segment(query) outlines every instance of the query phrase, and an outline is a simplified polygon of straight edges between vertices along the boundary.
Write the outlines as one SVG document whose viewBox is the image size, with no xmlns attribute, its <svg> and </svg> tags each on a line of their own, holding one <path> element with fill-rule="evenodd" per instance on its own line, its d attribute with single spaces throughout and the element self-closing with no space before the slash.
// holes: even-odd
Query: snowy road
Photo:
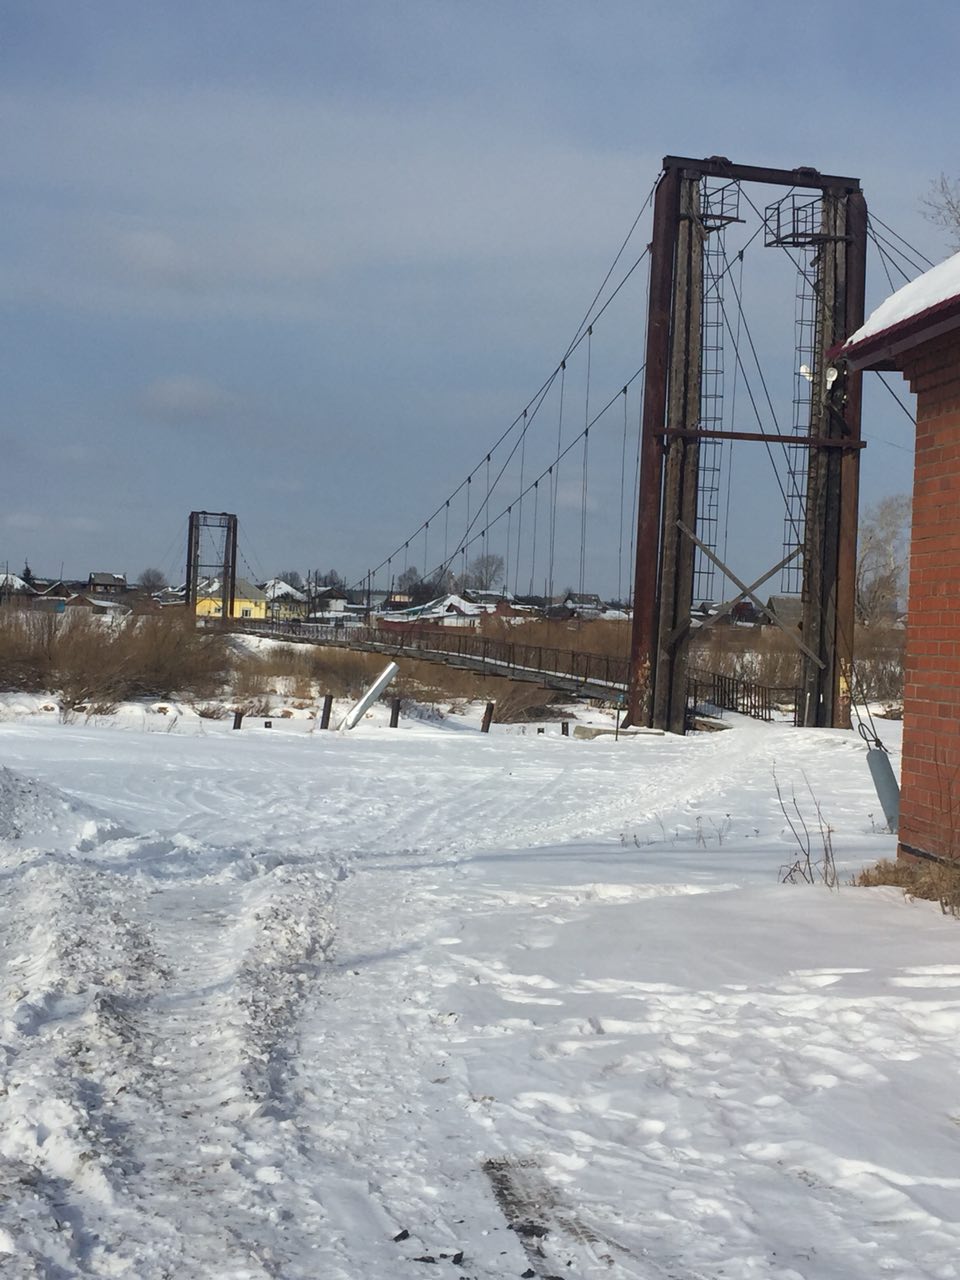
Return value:
<svg viewBox="0 0 960 1280">
<path fill-rule="evenodd" d="M 879 832 L 862 748 L 851 735 L 745 724 L 726 734 L 611 742 L 412 724 L 396 733 L 365 725 L 352 736 L 305 733 L 303 725 L 163 733 L 47 723 L 36 718 L 0 724 L 0 974 L 0 1273 L 14 1277 L 121 1276 L 359 1280 L 424 1276 L 826 1280 L 960 1276 L 960 925 L 894 891 L 779 886 L 777 869 L 796 854 L 772 786 L 772 769 L 815 824 L 806 778 L 833 829 L 838 858 L 851 865 L 892 852 L 892 838 Z"/>
</svg>

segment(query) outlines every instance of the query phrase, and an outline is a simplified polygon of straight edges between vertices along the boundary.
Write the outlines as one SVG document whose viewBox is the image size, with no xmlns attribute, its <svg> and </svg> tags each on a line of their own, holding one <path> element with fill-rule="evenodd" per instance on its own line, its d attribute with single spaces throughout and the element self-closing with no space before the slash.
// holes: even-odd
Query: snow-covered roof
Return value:
<svg viewBox="0 0 960 1280">
<path fill-rule="evenodd" d="M 450 594 L 433 600 L 421 605 L 416 605 L 406 609 L 390 611 L 389 617 L 404 617 L 422 619 L 428 619 L 454 613 L 458 613 L 468 617 L 494 612 L 493 606 L 473 603 L 456 594 Z"/>
<path fill-rule="evenodd" d="M 908 283 L 891 295 L 874 310 L 864 324 L 834 353 L 860 368 L 891 360 L 896 353 L 926 338 L 960 325 L 960 252 Z"/>
<path fill-rule="evenodd" d="M 307 598 L 306 594 L 298 590 L 282 579 L 276 578 L 270 580 L 262 585 L 261 589 L 268 600 L 273 601 L 279 599 L 289 599 L 299 602 L 306 602 Z"/>
<path fill-rule="evenodd" d="M 251 601 L 259 601 L 265 599 L 264 593 L 257 587 L 249 583 L 245 578 L 237 577 L 235 585 L 235 598 Z M 199 598 L 213 598 L 222 595 L 222 582 L 218 577 L 201 580 L 197 586 L 197 594 Z"/>
<path fill-rule="evenodd" d="M 35 589 L 31 586 L 22 578 L 12 573 L 0 573 L 0 590 L 23 594 L 36 594 Z"/>
</svg>

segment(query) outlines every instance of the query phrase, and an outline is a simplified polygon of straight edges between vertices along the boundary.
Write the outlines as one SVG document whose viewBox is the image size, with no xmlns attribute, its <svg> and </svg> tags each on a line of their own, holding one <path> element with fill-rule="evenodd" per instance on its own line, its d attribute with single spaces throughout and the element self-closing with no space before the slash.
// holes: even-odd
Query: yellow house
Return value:
<svg viewBox="0 0 960 1280">
<path fill-rule="evenodd" d="M 231 616 L 236 619 L 263 620 L 267 618 L 267 599 L 263 591 L 241 578 L 237 578 L 233 611 Z M 222 612 L 222 589 L 220 581 L 215 578 L 198 583 L 196 610 L 196 617 L 220 617 Z"/>
<path fill-rule="evenodd" d="M 296 589 L 281 579 L 275 578 L 264 583 L 261 588 L 267 600 L 267 616 L 276 621 L 289 621 L 305 618 L 308 612 L 307 597 L 305 593 Z"/>
</svg>

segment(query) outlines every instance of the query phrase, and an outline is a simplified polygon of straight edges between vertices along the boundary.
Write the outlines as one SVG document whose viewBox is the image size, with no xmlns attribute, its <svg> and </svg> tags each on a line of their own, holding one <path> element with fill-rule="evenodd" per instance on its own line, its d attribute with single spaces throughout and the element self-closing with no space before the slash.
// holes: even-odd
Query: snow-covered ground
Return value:
<svg viewBox="0 0 960 1280">
<path fill-rule="evenodd" d="M 305 719 L 243 726 L 144 710 L 89 725 L 8 701 L 0 732 L 0 1260 L 2 1276 L 358 1280 L 410 1277 L 634 1277 L 655 1280 L 859 1280 L 960 1277 L 960 924 L 893 891 L 778 884 L 778 870 L 798 854 L 774 792 L 774 768 L 787 802 L 794 790 L 818 851 L 817 796 L 843 873 L 895 849 L 881 824 L 861 745 L 854 735 L 733 721 L 730 733 L 590 741 L 501 727 L 482 737 L 467 718 L 386 729 L 379 714 L 349 735 L 313 732 Z"/>
</svg>

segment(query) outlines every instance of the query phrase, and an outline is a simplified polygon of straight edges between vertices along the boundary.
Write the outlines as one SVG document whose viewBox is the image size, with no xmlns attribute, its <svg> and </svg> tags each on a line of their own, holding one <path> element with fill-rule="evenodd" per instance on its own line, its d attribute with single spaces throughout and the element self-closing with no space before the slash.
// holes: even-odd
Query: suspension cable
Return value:
<svg viewBox="0 0 960 1280">
<path fill-rule="evenodd" d="M 896 287 L 894 284 L 893 279 L 888 266 L 886 257 L 883 253 L 878 241 L 873 236 L 869 236 L 870 242 L 873 246 L 880 260 L 881 265 L 887 280 L 891 293 L 896 292 Z"/>
<path fill-rule="evenodd" d="M 533 532 L 531 560 L 530 581 L 528 595 L 534 595 L 534 589 L 536 565 L 537 537 L 538 517 L 539 495 L 539 480 L 533 483 L 534 497 Z"/>
<path fill-rule="evenodd" d="M 581 494 L 580 546 L 578 592 L 583 595 L 585 580 L 586 517 L 587 509 L 589 425 L 590 418 L 589 411 L 592 353 L 592 326 L 588 330 L 585 396 L 585 426 L 583 434 L 583 446 Z"/>
<path fill-rule="evenodd" d="M 507 522 L 506 545 L 504 580 L 505 589 L 509 593 L 509 580 L 511 553 L 512 513 L 512 503 L 507 509 Z"/>
<path fill-rule="evenodd" d="M 525 467 L 526 437 L 526 431 L 524 431 L 521 438 L 520 479 L 519 477 L 520 491 L 518 511 L 516 566 L 514 576 L 514 595 L 519 593 L 519 575 L 523 520 L 524 473 Z"/>
<path fill-rule="evenodd" d="M 731 440 L 726 480 L 725 514 L 724 519 L 723 558 L 726 563 L 729 555 L 727 555 L 733 467 L 733 452 L 736 441 Z M 736 403 L 740 369 L 738 361 L 735 360 L 734 365 L 730 415 L 730 430 L 736 430 Z M 746 246 L 738 252 L 740 268 L 739 297 L 743 294 L 744 253 Z M 742 313 L 738 307 L 736 336 L 734 340 L 735 349 L 739 348 Z"/>
<path fill-rule="evenodd" d="M 649 254 L 649 246 L 637 257 L 611 294 L 599 309 L 595 309 L 643 215 L 651 205 L 661 174 L 658 173 L 640 209 L 583 317 L 559 362 L 521 411 L 499 436 L 485 457 L 493 454 L 523 420 L 530 409 L 541 404 L 556 378 L 561 374 L 562 365 L 579 346 L 586 336 L 585 329 L 595 324 L 606 311 L 638 267 Z M 458 497 L 479 467 L 474 467 L 466 480 L 461 482 L 445 501 Z M 443 510 L 444 502 L 427 518 L 433 520 Z M 376 571 L 383 567 L 399 548 L 379 563 Z M 412 536 L 416 536 L 422 529 L 421 524 Z M 491 490 L 496 488 L 496 480 Z"/>
<path fill-rule="evenodd" d="M 623 400 L 623 431 L 621 451 L 618 538 L 618 556 L 617 601 L 622 600 L 622 586 L 623 564 L 625 485 L 626 473 L 626 453 L 628 422 L 628 398 L 627 387 L 622 390 Z"/>
<path fill-rule="evenodd" d="M 885 250 L 876 234 L 868 225 L 868 236 L 872 241 L 880 254 L 882 259 L 895 269 L 903 278 L 904 282 L 909 282 L 911 277 L 894 257 Z M 890 279 L 888 272 L 888 280 Z"/>
<path fill-rule="evenodd" d="M 734 349 L 735 360 L 741 371 L 746 391 L 760 432 L 764 432 L 763 422 L 759 410 L 738 346 L 735 342 Z M 770 442 L 764 439 L 764 446 L 786 509 L 789 514 L 789 504 L 786 492 L 771 449 Z M 778 433 L 779 427 L 759 364 L 757 354 L 750 335 L 745 316 L 743 316 L 743 325 L 760 374 Z M 722 296 L 719 302 L 725 325 L 732 340 L 734 335 Z M 801 542 L 801 533 L 795 521 L 791 520 L 797 540 Z M 734 287 L 739 313 L 743 315 L 742 303 L 739 295 Z M 804 503 L 800 500 L 799 504 L 802 512 Z M 783 446 L 785 456 L 787 449 Z M 799 492 L 795 496 L 800 499 Z"/>
<path fill-rule="evenodd" d="M 554 593 L 555 541 L 560 472 L 559 461 L 561 455 L 562 441 L 566 362 L 561 365 L 561 380 L 560 387 L 556 461 L 550 470 L 551 476 L 551 501 L 548 572 L 548 589 L 551 600 Z"/>
<path fill-rule="evenodd" d="M 561 456 L 563 458 L 570 454 L 583 438 L 584 433 L 592 429 L 607 413 L 623 393 L 620 388 L 594 416 L 586 428 L 571 440 L 563 450 Z M 539 485 L 549 474 L 549 465 L 534 478 L 512 501 L 511 507 L 533 492 L 535 485 Z M 465 556 L 467 548 L 475 542 L 481 535 L 477 532 L 453 552 L 454 558 L 458 553 Z M 492 519 L 487 527 L 487 532 L 507 515 L 508 510 L 506 506 Z M 625 385 L 629 388 L 644 372 L 645 363 L 632 374 Z"/>
<path fill-rule="evenodd" d="M 922 255 L 907 253 L 889 238 L 877 230 L 877 221 L 868 215 L 868 232 L 885 245 L 891 254 L 900 258 L 909 265 L 915 274 L 920 274 L 931 265 Z M 922 259 L 918 263 L 917 258 Z"/>
<path fill-rule="evenodd" d="M 874 222 L 885 230 L 888 234 L 901 242 L 914 256 L 918 258 L 929 267 L 936 265 L 918 249 L 892 228 L 885 223 L 871 211 L 869 215 L 870 220 Z"/>
</svg>

